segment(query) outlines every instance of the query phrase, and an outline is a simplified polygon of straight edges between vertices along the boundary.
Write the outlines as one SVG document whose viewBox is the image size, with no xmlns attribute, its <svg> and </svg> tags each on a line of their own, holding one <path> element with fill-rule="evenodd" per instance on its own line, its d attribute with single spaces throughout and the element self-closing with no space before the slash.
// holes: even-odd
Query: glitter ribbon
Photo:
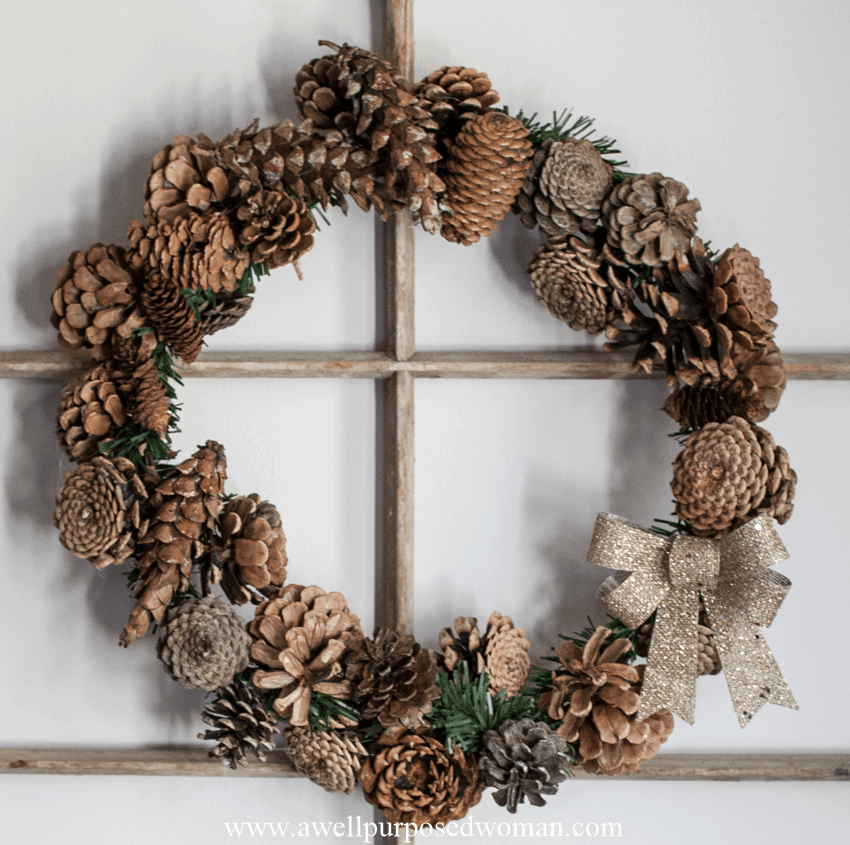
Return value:
<svg viewBox="0 0 850 845">
<path fill-rule="evenodd" d="M 768 516 L 762 514 L 720 540 L 678 535 L 672 541 L 612 514 L 598 514 L 587 561 L 619 570 L 602 584 L 598 594 L 617 618 L 636 629 L 658 610 L 641 691 L 639 721 L 666 707 L 692 725 L 694 721 L 700 595 L 704 602 L 735 711 L 742 728 L 766 702 L 799 709 L 759 628 L 770 625 L 792 583 L 768 567 L 789 557 Z"/>
</svg>

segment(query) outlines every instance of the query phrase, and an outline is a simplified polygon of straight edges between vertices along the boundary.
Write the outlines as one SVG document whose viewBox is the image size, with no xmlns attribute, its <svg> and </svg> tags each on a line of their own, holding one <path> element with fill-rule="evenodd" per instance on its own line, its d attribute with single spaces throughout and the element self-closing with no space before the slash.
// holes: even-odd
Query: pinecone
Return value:
<svg viewBox="0 0 850 845">
<path fill-rule="evenodd" d="M 337 592 L 328 593 L 316 586 L 289 585 L 281 588 L 272 599 L 259 605 L 247 629 L 254 639 L 250 655 L 261 668 L 255 671 L 252 679 L 255 686 L 263 691 L 278 690 L 273 708 L 280 718 L 289 718 L 292 725 L 302 727 L 308 725 L 308 715 L 312 691 L 338 698 L 347 698 L 351 691 L 351 684 L 344 679 L 342 658 L 363 635 L 358 617 L 348 611 L 345 597 Z"/>
<path fill-rule="evenodd" d="M 313 234 L 317 228 L 303 200 L 277 191 L 261 190 L 247 198 L 239 208 L 236 215 L 241 224 L 238 238 L 243 248 L 250 256 L 250 260 L 271 269 L 296 261 L 313 246 Z"/>
<path fill-rule="evenodd" d="M 411 635 L 403 635 L 386 627 L 375 630 L 374 639 L 364 638 L 355 643 L 346 661 L 346 678 L 351 684 L 351 699 L 359 706 L 362 717 L 367 720 L 377 719 L 384 727 L 404 726 L 412 729 L 422 723 L 424 716 L 431 711 L 432 701 L 440 695 L 440 689 L 434 682 L 438 669 L 433 651 L 422 649 Z"/>
<path fill-rule="evenodd" d="M 551 238 L 536 250 L 528 268 L 534 291 L 540 302 L 546 306 L 552 315 L 566 323 L 571 329 L 597 335 L 623 318 L 623 310 L 629 300 L 630 293 L 627 286 L 618 278 L 612 265 L 601 260 L 595 248 L 578 238 L 565 234 Z"/>
<path fill-rule="evenodd" d="M 396 68 L 383 61 L 373 53 L 346 44 L 341 47 L 330 42 L 319 41 L 337 52 L 303 66 L 296 76 L 295 97 L 301 116 L 312 120 L 317 130 L 334 129 L 342 132 L 345 139 L 374 153 L 374 191 L 381 196 L 376 210 L 384 217 L 387 211 L 408 207 L 427 231 L 434 233 L 440 224 L 436 195 L 445 188 L 432 167 L 439 159 L 433 137 L 425 130 L 436 127 L 413 94 L 411 84 L 398 75 Z"/>
<path fill-rule="evenodd" d="M 518 695 L 524 687 L 530 670 L 530 660 L 528 654 L 530 647 L 529 641 L 525 638 L 523 629 L 514 627 L 511 617 L 502 616 L 499 612 L 493 612 L 489 619 L 483 642 L 485 658 L 485 669 L 489 677 L 488 690 L 494 694 L 504 691 L 507 697 Z"/>
<path fill-rule="evenodd" d="M 353 734 L 333 730 L 314 732 L 308 727 L 298 727 L 290 726 L 282 730 L 286 745 L 286 750 L 297 770 L 329 792 L 344 792 L 350 795 L 355 791 L 362 761 L 369 754 Z"/>
<path fill-rule="evenodd" d="M 163 623 L 157 647 L 157 654 L 169 675 L 188 689 L 216 690 L 231 683 L 235 675 L 244 670 L 248 665 L 251 640 L 245 629 L 245 623 L 233 609 L 209 595 L 203 598 L 188 598 L 168 612 Z"/>
<path fill-rule="evenodd" d="M 147 498 L 147 492 L 131 461 L 122 457 L 109 458 L 100 456 L 82 464 L 67 475 L 57 495 L 54 523 L 60 532 L 60 542 L 76 557 L 88 559 L 97 569 L 123 562 L 133 553 L 140 529 L 144 527 L 140 518 L 140 506 Z"/>
<path fill-rule="evenodd" d="M 469 245 L 490 234 L 506 214 L 520 189 L 527 170 L 527 161 L 533 153 L 527 130 L 519 120 L 501 112 L 471 115 L 450 146 L 446 163 L 446 191 L 442 201 L 451 211 L 443 213 L 441 235 L 451 242 Z"/>
<path fill-rule="evenodd" d="M 244 296 L 239 289 L 228 292 L 219 292 L 215 294 L 215 305 L 208 300 L 199 308 L 201 316 L 200 320 L 202 335 L 207 336 L 235 325 L 249 310 L 253 302 L 252 294 L 256 291 L 253 285 L 247 288 Z"/>
<path fill-rule="evenodd" d="M 790 468 L 786 451 L 776 446 L 770 433 L 734 415 L 723 423 L 711 423 L 689 436 L 684 449 L 674 461 L 674 476 L 671 487 L 676 498 L 676 514 L 690 522 L 694 535 L 706 537 L 722 537 L 760 513 L 765 513 L 783 523 L 791 516 L 796 473 Z"/>
<path fill-rule="evenodd" d="M 180 464 L 163 480 L 156 484 L 151 504 L 155 512 L 148 530 L 139 540 L 140 545 L 150 544 L 150 548 L 138 559 L 139 585 L 134 595 L 136 601 L 120 639 L 121 645 L 126 647 L 147 632 L 151 622 L 160 623 L 175 593 L 187 589 L 193 564 L 206 550 L 208 543 L 206 536 L 214 533 L 223 495 L 226 476 L 226 463 L 223 446 L 208 440 L 193 456 Z"/>
<path fill-rule="evenodd" d="M 697 656 L 699 669 L 697 675 L 717 675 L 722 669 L 714 637 L 714 633 L 710 626 L 708 616 L 702 601 L 700 601 L 699 620 L 697 624 L 698 635 Z M 635 650 L 638 656 L 646 658 L 648 656 L 655 624 L 649 620 L 639 628 Z"/>
<path fill-rule="evenodd" d="M 482 739 L 483 749 L 478 759 L 484 785 L 496 789 L 493 798 L 499 806 L 507 806 L 509 813 L 515 813 L 518 805 L 528 797 L 529 803 L 535 806 L 544 806 L 546 802 L 542 795 L 555 795 L 559 784 L 567 778 L 571 761 L 570 750 L 565 740 L 544 723 L 527 718 L 520 721 L 506 720 L 495 730 L 486 731 Z"/>
<path fill-rule="evenodd" d="M 145 325 L 143 314 L 133 303 L 138 302 L 137 283 L 126 260 L 124 250 L 114 245 L 104 246 L 98 243 L 89 249 L 72 253 L 67 264 L 57 274 L 57 285 L 51 297 L 52 308 L 51 323 L 58 331 L 60 345 L 69 349 L 91 348 L 95 361 L 102 361 L 108 356 L 109 344 L 113 333 L 128 339 L 134 330 Z"/>
<path fill-rule="evenodd" d="M 771 298 L 771 287 L 759 265 L 759 261 L 747 250 L 736 246 L 727 249 L 719 259 L 713 281 L 713 286 L 709 296 L 713 315 L 725 315 L 732 326 L 737 327 L 754 337 L 766 336 L 771 338 L 777 327 L 772 319 L 777 313 L 777 307 Z"/>
<path fill-rule="evenodd" d="M 421 733 L 407 732 L 364 761 L 360 773 L 360 781 L 364 789 L 364 796 L 369 803 L 381 810 L 386 820 L 391 823 L 423 825 L 434 825 L 462 818 L 480 799 L 484 786 L 480 783 L 478 763 L 474 756 L 467 757 L 458 746 L 453 746 L 451 753 L 434 737 Z"/>
<path fill-rule="evenodd" d="M 156 218 L 145 223 L 135 219 L 126 233 L 133 249 L 128 255 L 128 260 L 135 270 L 146 277 L 156 274 L 179 289 L 209 289 L 213 291 L 231 291 L 237 288 L 250 262 L 249 255 L 238 242 L 228 217 L 223 211 L 212 209 L 202 213 L 191 210 L 186 215 L 170 219 Z"/>
<path fill-rule="evenodd" d="M 281 518 L 275 506 L 266 501 L 261 501 L 258 493 L 247 496 L 236 497 L 225 506 L 220 519 L 220 529 L 222 541 L 219 557 L 222 572 L 221 585 L 228 599 L 235 604 L 244 604 L 249 601 L 258 603 L 264 599 L 263 591 L 272 588 L 279 588 L 285 583 L 287 558 L 285 547 L 286 540 L 281 524 Z"/>
<path fill-rule="evenodd" d="M 158 341 L 156 333 L 150 332 L 143 335 L 138 343 L 123 377 L 126 382 L 125 392 L 133 398 L 133 418 L 146 428 L 154 432 L 161 439 L 165 438 L 171 418 L 171 396 L 168 387 L 161 377 L 154 355 Z"/>
<path fill-rule="evenodd" d="M 608 194 L 602 204 L 601 212 L 607 231 L 609 244 L 623 252 L 630 263 L 654 266 L 672 260 L 676 251 L 686 253 L 696 229 L 696 215 L 701 207 L 697 199 L 687 200 L 688 190 L 682 183 L 657 173 L 628 176 Z"/>
<path fill-rule="evenodd" d="M 553 688 L 540 696 L 537 706 L 555 720 L 563 720 L 557 731 L 567 742 L 574 744 L 577 763 L 589 772 L 613 774 L 623 771 L 635 771 L 643 761 L 652 758 L 673 728 L 672 715 L 665 709 L 638 723 L 635 718 L 640 705 L 639 691 L 642 667 L 632 667 L 618 661 L 631 649 L 630 640 L 623 638 L 614 640 L 600 653 L 603 643 L 612 633 L 610 629 L 599 626 L 582 649 L 569 640 L 554 649 L 562 667 L 552 673 Z"/>
<path fill-rule="evenodd" d="M 537 225 L 547 234 L 555 236 L 595 228 L 602 202 L 611 189 L 613 169 L 604 159 L 590 140 L 568 137 L 560 140 L 547 139 L 535 153 L 517 198 L 516 208 L 523 224 L 529 229 Z"/>
<path fill-rule="evenodd" d="M 203 341 L 201 325 L 196 319 L 194 310 L 177 286 L 159 273 L 152 273 L 146 280 L 141 292 L 141 300 L 149 321 L 154 327 L 159 337 L 178 355 L 188 364 L 192 363 L 200 352 Z"/>
<path fill-rule="evenodd" d="M 233 770 L 247 765 L 246 752 L 253 752 L 259 760 L 264 762 L 266 758 L 264 750 L 271 750 L 276 746 L 272 739 L 278 730 L 276 717 L 266 713 L 260 694 L 250 687 L 235 682 L 218 690 L 216 701 L 205 705 L 203 721 L 214 729 L 197 735 L 199 739 L 218 741 L 216 746 L 209 751 L 209 756 L 225 759 Z"/>
<path fill-rule="evenodd" d="M 786 384 L 785 366 L 780 351 L 772 341 L 755 344 L 753 349 L 741 349 L 731 360 L 738 373 L 733 380 L 726 379 L 717 383 L 709 376 L 702 376 L 696 384 L 678 386 L 666 399 L 663 410 L 684 428 L 696 429 L 704 427 L 709 422 L 726 422 L 730 416 L 740 416 L 752 422 L 762 422 L 776 409 Z"/>
<path fill-rule="evenodd" d="M 126 402 L 117 388 L 112 369 L 107 365 L 97 365 L 79 376 L 64 389 L 60 398 L 57 421 L 57 436 L 59 443 L 70 459 L 76 462 L 87 462 L 100 455 L 99 444 L 111 440 L 127 421 Z"/>
<path fill-rule="evenodd" d="M 479 675 L 485 668 L 484 653 L 475 617 L 456 617 L 454 634 L 449 627 L 442 629 L 439 635 L 438 641 L 444 655 L 437 655 L 438 665 L 450 672 L 454 670 L 461 661 L 466 661 L 472 676 Z"/>
</svg>

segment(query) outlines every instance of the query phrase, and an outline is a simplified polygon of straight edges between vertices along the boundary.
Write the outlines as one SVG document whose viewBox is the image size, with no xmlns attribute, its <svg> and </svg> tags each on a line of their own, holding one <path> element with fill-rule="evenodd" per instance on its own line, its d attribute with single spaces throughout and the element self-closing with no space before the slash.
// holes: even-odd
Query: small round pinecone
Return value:
<svg viewBox="0 0 850 845">
<path fill-rule="evenodd" d="M 349 733 L 334 730 L 314 732 L 308 727 L 298 727 L 290 726 L 283 730 L 286 750 L 297 770 L 329 792 L 344 792 L 350 795 L 355 791 L 362 761 L 369 754 L 358 739 Z"/>
<path fill-rule="evenodd" d="M 403 635 L 387 628 L 378 628 L 373 639 L 364 638 L 355 644 L 347 659 L 346 677 L 351 683 L 351 699 L 359 706 L 362 717 L 368 720 L 376 719 L 385 727 L 403 726 L 412 728 L 422 723 L 424 716 L 431 711 L 432 703 L 441 693 L 434 682 L 438 669 L 433 652 L 422 648 L 412 635 Z"/>
<path fill-rule="evenodd" d="M 571 759 L 566 741 L 544 723 L 527 718 L 520 721 L 506 720 L 495 730 L 486 731 L 482 739 L 483 749 L 478 759 L 484 785 L 495 788 L 493 797 L 497 804 L 515 813 L 518 805 L 528 797 L 529 803 L 535 806 L 544 806 L 546 802 L 542 795 L 555 795 L 559 784 L 567 778 Z"/>
<path fill-rule="evenodd" d="M 772 336 L 778 325 L 771 319 L 777 315 L 777 307 L 771 298 L 771 286 L 760 267 L 758 258 L 737 245 L 724 251 L 718 262 L 709 298 L 714 316 L 725 315 L 733 327 L 739 327 L 753 337 Z"/>
<path fill-rule="evenodd" d="M 100 455 L 81 465 L 67 475 L 57 495 L 54 523 L 60 532 L 60 542 L 76 557 L 87 559 L 97 568 L 123 562 L 134 552 L 140 526 L 140 504 L 146 500 L 148 494 L 131 461 L 122 457 L 107 458 Z"/>
<path fill-rule="evenodd" d="M 215 304 L 207 301 L 199 308 L 201 316 L 200 320 L 202 335 L 207 336 L 235 325 L 241 318 L 247 314 L 253 302 L 252 294 L 256 291 L 253 285 L 248 287 L 244 296 L 238 289 L 229 292 L 221 291 L 215 294 Z"/>
<path fill-rule="evenodd" d="M 515 627 L 510 617 L 502 616 L 498 611 L 490 615 L 484 639 L 485 669 L 489 677 L 488 690 L 494 694 L 504 691 L 507 697 L 518 695 L 524 687 L 530 670 L 530 660 L 528 654 L 530 647 L 529 641 L 525 638 L 523 629 Z"/>
<path fill-rule="evenodd" d="M 100 455 L 99 444 L 111 440 L 127 422 L 127 408 L 116 381 L 116 375 L 108 365 L 97 365 L 71 382 L 61 393 L 57 419 L 57 435 L 59 443 L 70 459 L 76 462 L 85 462 Z"/>
<path fill-rule="evenodd" d="M 601 260 L 592 246 L 576 237 L 565 234 L 551 238 L 536 250 L 528 269 L 535 294 L 555 317 L 565 322 L 571 329 L 597 335 L 620 320 L 629 295 L 628 289 L 617 277 L 612 266 Z"/>
<path fill-rule="evenodd" d="M 313 234 L 316 230 L 316 225 L 303 200 L 281 192 L 262 190 L 248 197 L 239 208 L 236 215 L 241 224 L 238 240 L 253 262 L 264 265 L 270 270 L 296 261 L 313 247 Z"/>
<path fill-rule="evenodd" d="M 444 655 L 437 655 L 438 662 L 440 666 L 451 672 L 463 661 L 467 662 L 471 676 L 478 675 L 484 670 L 484 651 L 475 617 L 457 617 L 454 624 L 455 633 L 448 627 L 441 630 L 438 641 Z"/>
<path fill-rule="evenodd" d="M 535 153 L 519 194 L 516 207 L 523 224 L 529 229 L 537 225 L 548 235 L 579 232 L 582 228 L 594 227 L 599 215 L 602 202 L 612 187 L 612 169 L 589 140 L 569 137 L 561 140 L 547 139 Z"/>
<path fill-rule="evenodd" d="M 506 214 L 520 189 L 532 151 L 527 129 L 519 120 L 501 112 L 471 115 L 450 146 L 446 162 L 445 191 L 443 202 L 451 211 L 443 213 L 441 235 L 451 242 L 469 245 L 490 234 Z"/>
<path fill-rule="evenodd" d="M 343 658 L 356 642 L 363 637 L 359 617 L 349 612 L 345 597 L 339 592 L 328 593 L 316 586 L 289 585 L 282 588 L 269 600 L 259 605 L 248 629 L 254 641 L 251 647 L 251 657 L 261 667 L 254 672 L 252 679 L 255 686 L 264 691 L 277 690 L 273 708 L 280 717 L 290 719 L 292 726 L 307 726 L 312 691 L 340 698 L 348 698 L 352 685 L 343 678 Z"/>
<path fill-rule="evenodd" d="M 653 266 L 672 260 L 676 251 L 686 253 L 696 229 L 696 215 L 701 207 L 697 199 L 687 200 L 688 190 L 682 183 L 657 173 L 629 176 L 612 190 L 602 203 L 601 214 L 608 233 L 608 242 L 612 247 L 622 250 L 629 262 Z"/>
<path fill-rule="evenodd" d="M 248 667 L 251 639 L 245 629 L 245 623 L 232 608 L 212 597 L 190 598 L 168 611 L 163 624 L 157 646 L 157 653 L 167 672 L 185 688 L 213 691 L 231 683 L 235 675 Z"/>
<path fill-rule="evenodd" d="M 53 307 L 50 322 L 58 331 L 60 345 L 69 349 L 91 348 L 93 358 L 100 362 L 107 357 L 111 337 L 114 333 L 128 339 L 134 330 L 145 326 L 145 320 L 138 306 L 137 282 L 121 247 L 95 244 L 88 250 L 82 250 L 72 253 L 66 265 L 57 273 L 57 285 L 50 299 Z"/>
<path fill-rule="evenodd" d="M 443 66 L 429 74 L 414 86 L 414 94 L 418 97 L 420 105 L 441 126 L 441 135 L 446 135 L 450 138 L 454 137 L 460 129 L 462 116 L 471 113 L 485 113 L 499 101 L 499 94 L 492 87 L 488 75 L 471 68 L 460 66 Z"/>
<path fill-rule="evenodd" d="M 797 479 L 797 474 L 790 466 L 788 454 L 784 448 L 776 445 L 774 438 L 767 430 L 755 425 L 754 430 L 760 446 L 762 461 L 768 472 L 764 498 L 749 516 L 765 514 L 776 520 L 779 524 L 783 524 L 791 517 L 793 510 L 793 501 Z"/>
<path fill-rule="evenodd" d="M 245 752 L 253 752 L 260 761 L 266 761 L 265 750 L 271 750 L 276 746 L 272 739 L 278 731 L 277 718 L 265 711 L 260 693 L 250 687 L 236 682 L 220 689 L 215 701 L 206 705 L 203 714 L 203 721 L 214 729 L 197 735 L 199 739 L 217 740 L 217 745 L 209 751 L 209 756 L 225 759 L 233 770 L 246 765 Z"/>
<path fill-rule="evenodd" d="M 382 748 L 375 755 L 365 759 L 360 772 L 360 781 L 364 789 L 364 796 L 369 803 L 381 810 L 386 820 L 391 823 L 423 825 L 433 825 L 463 818 L 472 806 L 479 802 L 484 787 L 479 778 L 479 768 L 475 756 L 467 757 L 458 746 L 453 746 L 451 753 L 434 737 L 419 733 L 407 732 L 396 739 L 396 743 Z"/>
<path fill-rule="evenodd" d="M 220 529 L 223 545 L 219 554 L 222 571 L 221 585 L 229 600 L 235 604 L 244 604 L 250 600 L 257 604 L 265 598 L 260 591 L 270 588 L 279 588 L 285 583 L 287 558 L 285 547 L 286 540 L 281 524 L 281 518 L 275 506 L 266 501 L 261 501 L 258 493 L 235 498 L 225 506 L 220 519 Z"/>
</svg>

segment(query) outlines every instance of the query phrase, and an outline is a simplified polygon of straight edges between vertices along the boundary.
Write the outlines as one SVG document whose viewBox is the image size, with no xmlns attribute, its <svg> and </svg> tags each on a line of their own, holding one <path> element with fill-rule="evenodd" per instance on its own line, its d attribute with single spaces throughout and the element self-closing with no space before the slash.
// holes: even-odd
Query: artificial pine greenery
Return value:
<svg viewBox="0 0 850 845">
<path fill-rule="evenodd" d="M 355 721 L 359 721 L 360 715 L 349 703 L 341 701 L 324 694 L 312 690 L 308 718 L 311 731 L 321 731 L 330 729 L 330 721 L 335 718 L 346 717 Z"/>
</svg>

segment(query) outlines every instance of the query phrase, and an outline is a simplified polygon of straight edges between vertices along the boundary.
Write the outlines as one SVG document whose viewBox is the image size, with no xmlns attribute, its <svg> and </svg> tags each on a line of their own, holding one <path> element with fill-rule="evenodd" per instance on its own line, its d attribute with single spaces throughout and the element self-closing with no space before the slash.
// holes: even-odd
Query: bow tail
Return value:
<svg viewBox="0 0 850 845">
<path fill-rule="evenodd" d="M 654 629 L 640 693 L 640 706 L 636 719 L 642 720 L 665 708 L 692 725 L 694 724 L 698 637 L 697 622 L 699 615 L 699 591 L 691 588 L 683 587 L 671 590 L 664 605 L 658 607 Z"/>
</svg>

